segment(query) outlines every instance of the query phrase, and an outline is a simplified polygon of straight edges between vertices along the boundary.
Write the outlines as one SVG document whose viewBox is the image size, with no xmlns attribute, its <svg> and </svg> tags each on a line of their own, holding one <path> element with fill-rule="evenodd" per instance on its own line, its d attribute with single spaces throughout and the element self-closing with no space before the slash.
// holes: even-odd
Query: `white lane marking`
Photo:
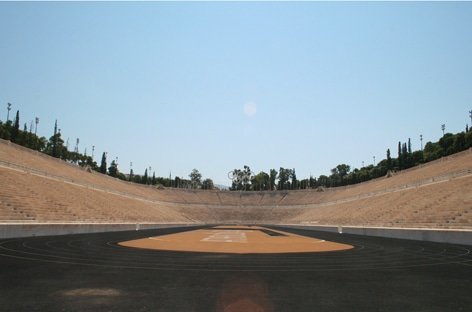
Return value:
<svg viewBox="0 0 472 312">
<path fill-rule="evenodd" d="M 212 231 L 210 235 L 202 239 L 201 240 L 201 241 L 206 242 L 221 242 L 242 243 L 247 243 L 247 239 L 245 231 L 237 230 L 222 230 L 220 231 Z"/>
</svg>

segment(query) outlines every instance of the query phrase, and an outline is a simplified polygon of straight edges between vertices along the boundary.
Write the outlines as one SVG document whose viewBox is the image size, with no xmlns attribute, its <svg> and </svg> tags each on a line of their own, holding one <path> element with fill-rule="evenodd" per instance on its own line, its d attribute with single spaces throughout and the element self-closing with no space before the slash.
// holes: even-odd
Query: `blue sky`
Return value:
<svg viewBox="0 0 472 312">
<path fill-rule="evenodd" d="M 398 2 L 211 2 L 71 3 L 67 2 L 9 3 L 1 2 L 0 10 L 0 119 L 6 120 L 6 102 L 13 103 L 13 111 L 20 110 L 21 123 L 40 117 L 38 134 L 50 137 L 57 118 L 65 141 L 68 137 L 72 150 L 77 137 L 82 152 L 86 147 L 89 155 L 94 144 L 96 161 L 107 150 L 110 160 L 119 157 L 119 171 L 128 172 L 132 160 L 134 172 L 143 174 L 145 168 L 151 166 L 158 176 L 187 176 L 194 167 L 218 184 L 228 184 L 227 171 L 248 165 L 256 172 L 282 167 L 295 168 L 299 179 L 329 173 L 337 164 L 345 163 L 354 168 L 384 158 L 388 147 L 395 157 L 397 143 L 411 138 L 414 150 L 420 148 L 419 134 L 423 134 L 425 142 L 438 140 L 443 122 L 449 132 L 461 132 L 470 121 L 468 113 L 472 108 L 472 3 Z"/>
</svg>

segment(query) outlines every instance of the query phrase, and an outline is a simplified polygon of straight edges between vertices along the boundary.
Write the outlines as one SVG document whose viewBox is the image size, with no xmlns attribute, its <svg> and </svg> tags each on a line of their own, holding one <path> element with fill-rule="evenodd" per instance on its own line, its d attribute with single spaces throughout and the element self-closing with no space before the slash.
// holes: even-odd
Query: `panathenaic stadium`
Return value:
<svg viewBox="0 0 472 312">
<path fill-rule="evenodd" d="M 161 189 L 126 182 L 84 169 L 1 140 L 0 149 L 0 310 L 5 311 L 358 311 L 469 311 L 472 302 L 472 149 L 382 178 L 352 186 L 311 190 L 245 192 L 213 190 Z"/>
</svg>

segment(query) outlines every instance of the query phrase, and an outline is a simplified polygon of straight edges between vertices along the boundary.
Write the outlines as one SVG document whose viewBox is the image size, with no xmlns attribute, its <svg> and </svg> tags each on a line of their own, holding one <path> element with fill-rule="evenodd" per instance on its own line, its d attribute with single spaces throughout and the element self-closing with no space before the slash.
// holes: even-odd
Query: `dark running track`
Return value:
<svg viewBox="0 0 472 312">
<path fill-rule="evenodd" d="M 309 231 L 299 230 L 285 230 L 304 235 L 354 245 L 354 249 L 346 251 L 308 254 L 250 255 L 207 254 L 151 251 L 127 248 L 115 244 L 121 241 L 178 232 L 183 228 L 146 231 L 77 235 L 0 240 L 0 311 L 245 311 L 422 311 L 472 311 L 472 247 Z"/>
</svg>

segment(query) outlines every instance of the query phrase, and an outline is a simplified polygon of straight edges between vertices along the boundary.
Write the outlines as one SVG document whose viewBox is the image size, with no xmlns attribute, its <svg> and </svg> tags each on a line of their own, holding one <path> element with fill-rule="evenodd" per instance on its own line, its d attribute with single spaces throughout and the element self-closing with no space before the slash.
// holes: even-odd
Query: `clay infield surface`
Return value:
<svg viewBox="0 0 472 312">
<path fill-rule="evenodd" d="M 205 229 L 201 229 L 185 232 L 122 242 L 118 245 L 129 247 L 147 249 L 175 251 L 219 253 L 246 254 L 287 253 L 324 252 L 346 250 L 353 248 L 351 245 L 332 242 L 326 240 L 303 236 L 278 230 L 273 230 L 262 227 L 254 226 L 218 226 Z"/>
</svg>

